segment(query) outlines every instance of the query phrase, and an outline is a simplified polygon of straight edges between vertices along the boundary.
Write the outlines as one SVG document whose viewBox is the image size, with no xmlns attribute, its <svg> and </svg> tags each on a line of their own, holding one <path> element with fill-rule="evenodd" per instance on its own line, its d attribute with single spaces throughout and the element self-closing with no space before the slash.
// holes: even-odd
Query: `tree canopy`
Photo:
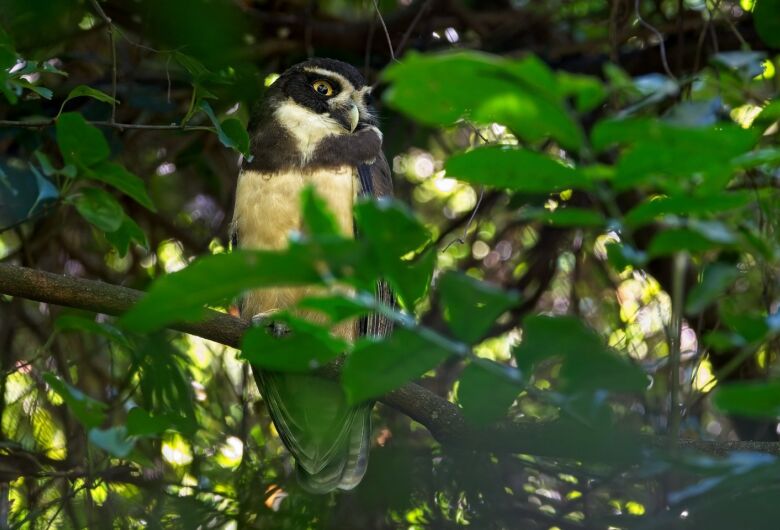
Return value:
<svg viewBox="0 0 780 530">
<path fill-rule="evenodd" d="M 57 528 L 522 529 L 775 529 L 780 522 L 780 236 L 780 0 L 485 0 L 289 0 L 0 0 L 0 530 Z M 307 188 L 300 198 L 306 230 L 278 252 L 231 249 L 228 230 L 240 157 L 251 157 L 247 127 L 253 108 L 282 70 L 312 56 L 339 58 L 358 67 L 372 85 L 395 185 L 394 199 L 360 200 L 354 210 L 358 239 L 344 238 L 318 194 Z M 308 372 L 339 381 L 350 403 L 377 400 L 368 473 L 356 490 L 316 496 L 303 491 L 249 370 Z M 249 288 L 304 284 L 351 287 L 304 299 L 298 306 L 325 314 L 324 325 L 281 314 L 292 333 L 282 341 L 238 318 L 234 301 Z M 377 312 L 396 323 L 392 336 L 348 343 L 330 333 L 332 325 Z M 370 295 L 379 278 L 390 283 L 399 305 L 384 305 Z"/>
</svg>

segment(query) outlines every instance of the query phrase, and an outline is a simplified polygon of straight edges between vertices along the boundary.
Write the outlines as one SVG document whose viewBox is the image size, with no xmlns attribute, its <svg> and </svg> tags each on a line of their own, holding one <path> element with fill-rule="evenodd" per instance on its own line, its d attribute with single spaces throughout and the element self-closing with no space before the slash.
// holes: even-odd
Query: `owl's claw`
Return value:
<svg viewBox="0 0 780 530">
<path fill-rule="evenodd" d="M 254 327 L 265 327 L 270 331 L 273 336 L 278 338 L 286 335 L 290 333 L 289 327 L 284 322 L 276 321 L 272 319 L 273 312 L 266 312 L 257 314 L 251 317 L 251 322 Z"/>
</svg>

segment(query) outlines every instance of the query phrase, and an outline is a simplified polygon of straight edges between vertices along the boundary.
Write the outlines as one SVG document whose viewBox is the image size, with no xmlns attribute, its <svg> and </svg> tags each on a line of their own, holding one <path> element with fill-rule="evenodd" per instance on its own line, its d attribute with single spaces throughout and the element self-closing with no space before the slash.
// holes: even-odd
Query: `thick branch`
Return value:
<svg viewBox="0 0 780 530">
<path fill-rule="evenodd" d="M 381 397 L 381 402 L 399 411 L 425 426 L 440 443 L 448 446 L 471 450 L 535 454 L 541 456 L 576 458 L 576 445 L 571 425 L 559 422 L 541 423 L 506 423 L 478 429 L 469 426 L 457 406 L 415 383 L 409 383 Z M 6 263 L 0 263 L 0 293 L 32 300 L 117 316 L 126 311 L 144 295 L 142 291 L 91 280 L 82 279 L 35 270 Z M 203 322 L 175 324 L 173 329 L 233 347 L 239 347 L 241 337 L 248 327 L 247 321 L 222 313 L 209 310 Z M 780 444 L 753 442 L 713 442 L 684 440 L 679 442 L 681 447 L 719 455 L 735 450 L 754 451 L 780 455 Z M 651 438 L 628 435 L 623 441 L 640 445 L 646 442 L 656 443 Z M 612 450 L 605 444 L 605 457 Z"/>
</svg>

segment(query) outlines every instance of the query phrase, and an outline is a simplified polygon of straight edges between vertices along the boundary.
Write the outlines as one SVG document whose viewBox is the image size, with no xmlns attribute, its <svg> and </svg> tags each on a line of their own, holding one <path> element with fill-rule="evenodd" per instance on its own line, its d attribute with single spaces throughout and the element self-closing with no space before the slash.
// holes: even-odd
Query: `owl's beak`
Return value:
<svg viewBox="0 0 780 530">
<path fill-rule="evenodd" d="M 357 106 L 353 104 L 349 110 L 350 126 L 350 132 L 354 132 L 358 124 L 360 115 Z"/>
</svg>

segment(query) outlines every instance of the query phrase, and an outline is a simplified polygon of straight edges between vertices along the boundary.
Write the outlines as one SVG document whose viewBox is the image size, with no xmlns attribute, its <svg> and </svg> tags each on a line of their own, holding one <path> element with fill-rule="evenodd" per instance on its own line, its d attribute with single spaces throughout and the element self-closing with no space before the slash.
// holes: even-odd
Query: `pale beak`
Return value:
<svg viewBox="0 0 780 530">
<path fill-rule="evenodd" d="M 360 115 L 357 106 L 353 104 L 350 109 L 349 113 L 350 121 L 350 132 L 354 132 L 358 124 Z"/>
</svg>

